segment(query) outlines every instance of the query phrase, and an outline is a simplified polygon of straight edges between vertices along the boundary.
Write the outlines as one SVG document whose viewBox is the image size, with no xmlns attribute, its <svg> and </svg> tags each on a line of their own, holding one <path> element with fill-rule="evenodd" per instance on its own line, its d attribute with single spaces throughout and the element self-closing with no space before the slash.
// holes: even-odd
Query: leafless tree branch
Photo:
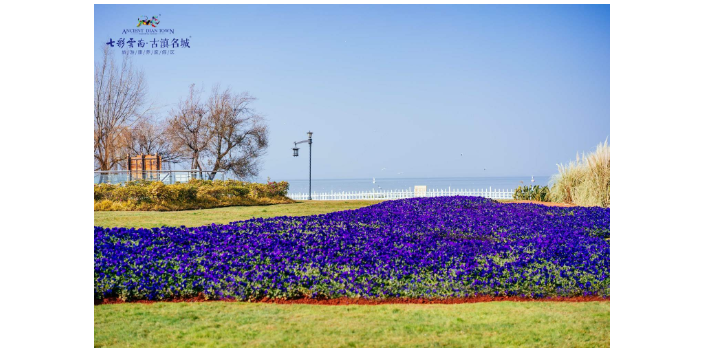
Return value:
<svg viewBox="0 0 704 352">
<path fill-rule="evenodd" d="M 124 57 L 120 65 L 116 64 L 108 46 L 105 46 L 102 61 L 95 64 L 94 81 L 94 162 L 96 170 L 110 170 L 127 157 L 125 150 L 126 135 L 132 126 L 151 110 L 151 106 L 146 106 L 146 97 L 147 87 L 143 72 L 133 68 L 129 57 Z"/>
</svg>

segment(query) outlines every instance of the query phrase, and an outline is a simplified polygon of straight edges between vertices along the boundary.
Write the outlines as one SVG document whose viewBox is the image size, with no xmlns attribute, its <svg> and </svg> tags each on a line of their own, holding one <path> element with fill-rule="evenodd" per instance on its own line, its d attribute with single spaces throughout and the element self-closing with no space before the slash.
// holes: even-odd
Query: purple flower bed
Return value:
<svg viewBox="0 0 704 352">
<path fill-rule="evenodd" d="M 182 227 L 166 227 L 150 229 L 94 228 L 94 298 L 119 297 L 127 300 L 183 298 L 203 295 L 207 298 L 234 298 L 239 299 L 321 297 L 362 297 L 366 298 L 407 297 L 435 298 L 480 295 L 547 297 L 591 295 L 609 296 L 610 270 L 609 228 L 610 208 L 561 208 L 530 204 L 501 204 L 485 198 L 456 196 L 389 201 L 364 208 L 314 216 L 269 218 L 190 228 Z"/>
</svg>

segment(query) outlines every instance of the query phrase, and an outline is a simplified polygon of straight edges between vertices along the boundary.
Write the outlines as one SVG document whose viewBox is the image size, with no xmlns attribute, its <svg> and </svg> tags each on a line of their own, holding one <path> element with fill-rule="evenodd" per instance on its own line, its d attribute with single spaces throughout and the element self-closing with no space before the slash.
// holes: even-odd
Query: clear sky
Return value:
<svg viewBox="0 0 704 352">
<path fill-rule="evenodd" d="M 259 177 L 277 180 L 308 178 L 308 146 L 302 146 L 300 158 L 292 158 L 293 142 L 305 139 L 307 130 L 313 131 L 313 178 L 448 177 L 550 175 L 557 172 L 556 164 L 571 161 L 577 152 L 592 150 L 610 135 L 610 5 L 453 5 L 431 6 L 409 5 L 311 5 L 95 5 L 95 59 L 99 58 L 101 46 L 110 39 L 189 38 L 190 48 L 178 48 L 173 55 L 159 56 L 134 55 L 134 63 L 145 71 L 149 85 L 149 97 L 161 107 L 162 118 L 187 92 L 191 82 L 208 90 L 216 82 L 259 98 L 253 107 L 267 118 L 270 129 L 270 145 Z M 135 29 L 138 17 L 159 15 L 158 29 L 174 29 L 174 34 L 150 36 L 121 34 L 124 29 Z M 117 58 L 121 56 L 121 49 L 113 47 Z"/>
</svg>

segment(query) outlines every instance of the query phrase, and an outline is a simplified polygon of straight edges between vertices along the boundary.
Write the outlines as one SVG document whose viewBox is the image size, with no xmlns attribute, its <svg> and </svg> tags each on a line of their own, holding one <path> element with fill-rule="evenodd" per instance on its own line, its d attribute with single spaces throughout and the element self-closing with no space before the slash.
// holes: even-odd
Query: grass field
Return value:
<svg viewBox="0 0 704 352">
<path fill-rule="evenodd" d="M 207 302 L 203 303 L 170 303 L 99 305 L 94 307 L 94 347 L 610 347 L 610 302 L 571 303 L 559 302 L 501 302 L 447 305 L 409 305 L 353 306 L 282 305 L 258 303 Z M 310 215 L 357 208 L 377 203 L 379 201 L 315 201 L 281 205 L 219 208 L 193 211 L 167 212 L 94 212 L 94 225 L 106 227 L 120 226 L 124 227 L 195 226 L 249 219 L 255 217 L 293 216 Z"/>
<path fill-rule="evenodd" d="M 342 210 L 355 209 L 382 202 L 370 200 L 351 200 L 347 201 L 303 201 L 290 204 L 259 206 L 241 206 L 196 210 L 159 212 L 151 211 L 94 211 L 94 226 L 111 227 L 122 227 L 149 228 L 165 226 L 179 226 L 184 225 L 189 227 L 207 225 L 214 223 L 219 224 L 254 218 L 264 218 L 280 216 L 302 216 L 327 213 Z"/>
<path fill-rule="evenodd" d="M 94 307 L 94 347 L 101 347 L 610 347 L 610 307 L 608 302 L 571 303 L 547 302 L 500 302 L 452 305 L 408 305 L 350 306 L 288 305 L 252 303 L 207 302 L 203 303 L 175 303 L 102 305 Z"/>
</svg>

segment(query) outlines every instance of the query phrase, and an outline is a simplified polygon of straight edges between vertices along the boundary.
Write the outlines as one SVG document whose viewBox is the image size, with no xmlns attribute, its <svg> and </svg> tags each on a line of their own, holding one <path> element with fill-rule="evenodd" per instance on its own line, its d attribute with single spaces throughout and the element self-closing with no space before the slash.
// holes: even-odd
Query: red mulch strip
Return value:
<svg viewBox="0 0 704 352">
<path fill-rule="evenodd" d="M 458 297 L 438 299 L 416 298 L 397 298 L 377 299 L 355 298 L 316 299 L 312 298 L 288 299 L 277 299 L 265 298 L 249 302 L 254 303 L 295 304 L 330 305 L 369 305 L 392 304 L 453 304 L 476 303 L 502 301 L 527 302 L 577 302 L 610 301 L 610 297 L 592 296 L 566 297 L 542 298 L 512 297 L 488 296 L 477 296 L 475 297 L 458 298 Z M 215 299 L 207 300 L 202 297 L 195 297 L 184 299 L 173 299 L 157 301 L 151 300 L 139 300 L 126 302 L 118 298 L 107 298 L 100 300 L 94 300 L 94 305 L 107 304 L 136 303 L 147 304 L 162 302 L 242 302 L 235 299 Z"/>
</svg>

